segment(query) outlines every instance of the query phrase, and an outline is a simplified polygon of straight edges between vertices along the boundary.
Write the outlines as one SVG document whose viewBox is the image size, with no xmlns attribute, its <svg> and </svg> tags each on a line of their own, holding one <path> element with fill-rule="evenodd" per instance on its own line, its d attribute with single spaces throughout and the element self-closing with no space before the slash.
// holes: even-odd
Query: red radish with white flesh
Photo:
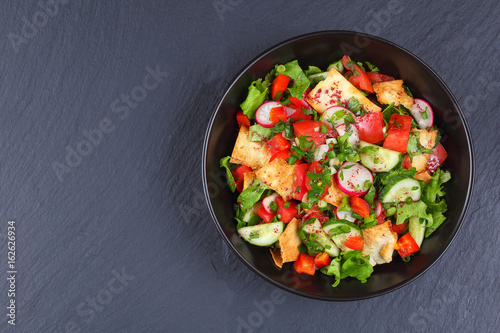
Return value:
<svg viewBox="0 0 500 333">
<path fill-rule="evenodd" d="M 375 207 L 374 211 L 375 213 L 375 217 L 379 217 L 382 213 L 383 209 L 383 207 L 380 201 L 379 200 L 375 200 L 374 203 L 375 203 Z"/>
<path fill-rule="evenodd" d="M 279 195 L 278 193 L 274 193 L 266 197 L 262 200 L 262 205 L 265 210 L 269 213 L 273 213 L 273 212 L 270 206 L 272 202 L 275 202 L 275 199 L 280 196 Z"/>
<path fill-rule="evenodd" d="M 329 128 L 333 128 L 344 123 L 346 117 L 352 117 L 352 122 L 356 119 L 355 115 L 349 110 L 341 106 L 332 106 L 325 111 L 319 120 L 326 124 Z"/>
<path fill-rule="evenodd" d="M 413 117 L 417 123 L 420 129 L 427 129 L 432 127 L 434 118 L 433 111 L 430 105 L 425 101 L 421 99 L 414 99 L 412 107 L 410 111 Z"/>
<path fill-rule="evenodd" d="M 358 129 L 356 125 L 351 123 L 344 123 L 340 125 L 339 125 L 335 128 L 339 135 L 340 136 L 344 135 L 347 131 L 349 137 L 348 140 L 356 150 L 359 146 L 360 138 Z"/>
<path fill-rule="evenodd" d="M 341 210 L 340 210 L 337 208 L 335 208 L 335 211 L 337 219 L 341 219 L 346 220 L 353 223 L 357 221 L 357 219 L 352 216 L 352 210 L 347 211 Z"/>
<path fill-rule="evenodd" d="M 336 182 L 340 190 L 349 195 L 353 195 L 358 196 L 366 194 L 373 183 L 373 176 L 369 169 L 358 163 L 351 162 L 345 161 L 341 166 L 338 172 L 334 176 Z"/>
<path fill-rule="evenodd" d="M 333 144 L 334 146 L 337 142 L 338 141 L 334 138 L 328 138 L 327 140 L 326 138 L 326 143 L 321 145 L 317 147 L 314 153 L 314 160 L 317 161 L 325 161 L 326 159 L 326 153 L 331 150 L 333 149 Z"/>
<path fill-rule="evenodd" d="M 275 126 L 275 124 L 271 122 L 270 115 L 272 109 L 275 108 L 279 107 L 284 108 L 284 107 L 281 103 L 274 101 L 269 101 L 264 103 L 256 110 L 255 117 L 257 123 L 263 127 L 267 128 L 271 128 Z"/>
<path fill-rule="evenodd" d="M 286 112 L 287 114 L 287 118 L 289 118 L 293 116 L 297 113 L 297 110 L 293 108 L 289 107 L 285 107 Z"/>
</svg>

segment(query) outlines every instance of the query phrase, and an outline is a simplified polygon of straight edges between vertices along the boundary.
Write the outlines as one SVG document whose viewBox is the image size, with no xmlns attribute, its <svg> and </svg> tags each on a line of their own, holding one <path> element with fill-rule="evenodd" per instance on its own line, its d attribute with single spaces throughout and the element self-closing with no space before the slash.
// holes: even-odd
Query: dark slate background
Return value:
<svg viewBox="0 0 500 333">
<path fill-rule="evenodd" d="M 2 1 L 0 7 L 0 223 L 2 282 L 0 286 L 1 332 L 235 332 L 243 330 L 261 332 L 334 331 L 379 332 L 493 332 L 499 325 L 499 182 L 498 173 L 499 149 L 499 2 L 421 1 L 411 4 L 403 0 L 363 2 L 301 1 L 102 1 L 62 0 L 56 5 L 46 1 Z M 332 303 L 312 300 L 286 293 L 257 277 L 230 252 L 212 222 L 203 197 L 200 169 L 203 138 L 209 118 L 226 85 L 244 65 L 262 51 L 283 40 L 309 32 L 334 29 L 355 30 L 386 38 L 413 52 L 433 68 L 449 86 L 464 109 L 472 134 L 477 161 L 475 191 L 469 212 L 453 244 L 437 264 L 415 282 L 392 293 L 367 301 Z M 16 327 L 7 324 L 7 221 L 16 220 L 17 246 Z M 140 95 L 147 68 L 164 72 L 158 83 L 140 103 L 128 105 L 120 100 L 133 92 Z M 94 138 L 95 145 L 85 146 L 85 134 L 101 127 L 108 132 Z M 80 160 L 67 154 L 80 146 L 86 155 Z M 55 173 L 53 163 L 67 164 L 66 157 L 72 166 Z"/>
</svg>

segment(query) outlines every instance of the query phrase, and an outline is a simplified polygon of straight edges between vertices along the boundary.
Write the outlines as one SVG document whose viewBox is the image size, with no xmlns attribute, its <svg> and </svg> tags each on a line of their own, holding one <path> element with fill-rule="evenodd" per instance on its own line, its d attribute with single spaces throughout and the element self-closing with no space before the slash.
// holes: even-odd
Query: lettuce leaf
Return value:
<svg viewBox="0 0 500 333">
<path fill-rule="evenodd" d="M 248 89 L 248 93 L 247 97 L 244 102 L 240 104 L 243 113 L 248 116 L 249 119 L 255 119 L 255 112 L 260 105 L 265 101 L 268 92 L 268 88 L 270 84 L 267 80 L 262 81 L 262 78 L 252 82 Z"/>
<path fill-rule="evenodd" d="M 348 277 L 356 278 L 364 284 L 371 275 L 373 271 L 373 268 L 369 261 L 369 255 L 363 256 L 361 251 L 349 251 L 343 254 L 343 256 L 332 260 L 329 266 L 321 267 L 321 272 L 327 275 L 334 276 L 336 280 L 332 287 L 336 287 L 339 283 L 341 279 Z"/>
<path fill-rule="evenodd" d="M 422 201 L 425 202 L 428 207 L 427 212 L 432 215 L 433 220 L 432 224 L 428 225 L 426 231 L 425 236 L 426 238 L 432 234 L 445 220 L 446 218 L 443 214 L 447 209 L 447 205 L 445 201 L 442 197 L 444 197 L 445 193 L 442 189 L 443 189 L 443 184 L 450 180 L 451 176 L 449 172 L 440 170 L 442 169 L 437 169 L 432 176 L 429 184 L 425 186 L 423 190 Z"/>
<path fill-rule="evenodd" d="M 397 206 L 396 214 L 397 218 L 396 223 L 398 225 L 402 224 L 404 221 L 410 217 L 415 216 L 419 218 L 426 219 L 427 221 L 426 225 L 428 226 L 433 225 L 433 216 L 427 212 L 427 206 L 422 200 L 417 202 L 405 203 L 401 206 Z"/>
<path fill-rule="evenodd" d="M 226 157 L 220 159 L 220 167 L 222 167 L 226 169 L 226 176 L 228 184 L 232 192 L 234 192 L 236 188 L 236 184 L 233 175 L 232 177 L 231 169 L 229 165 L 230 156 L 226 156 Z"/>
<path fill-rule="evenodd" d="M 283 74 L 291 77 L 292 85 L 287 88 L 288 92 L 294 97 L 298 99 L 302 99 L 304 93 L 311 83 L 299 65 L 297 60 L 287 63 L 284 65 L 276 65 L 275 68 L 277 74 Z"/>
<path fill-rule="evenodd" d="M 237 199 L 237 201 L 243 210 L 249 209 L 255 205 L 260 199 L 265 191 L 270 188 L 266 185 L 257 178 L 256 178 L 251 186 L 241 192 Z"/>
</svg>

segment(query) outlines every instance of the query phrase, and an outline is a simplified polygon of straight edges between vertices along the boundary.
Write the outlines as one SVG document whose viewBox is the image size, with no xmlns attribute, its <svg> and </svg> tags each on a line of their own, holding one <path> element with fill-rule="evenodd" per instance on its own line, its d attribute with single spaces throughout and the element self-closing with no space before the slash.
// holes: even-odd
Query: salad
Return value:
<svg viewBox="0 0 500 333">
<path fill-rule="evenodd" d="M 450 173 L 439 168 L 447 156 L 434 121 L 432 106 L 422 99 L 414 98 L 402 80 L 382 74 L 376 66 L 368 62 L 356 62 L 346 55 L 323 70 L 314 66 L 303 69 L 297 60 L 277 65 L 264 77 L 252 82 L 236 116 L 239 132 L 231 155 L 221 159 L 220 166 L 225 168 L 230 189 L 239 193 L 235 207 L 235 222 L 239 234 L 245 241 L 256 246 L 269 247 L 272 259 L 280 270 L 285 263 L 292 263 L 296 272 L 311 275 L 321 273 L 334 277 L 334 288 L 345 278 L 355 278 L 365 283 L 372 273 L 374 266 L 397 260 L 409 261 L 431 234 L 445 221 L 446 204 L 442 185 L 451 178 Z"/>
</svg>

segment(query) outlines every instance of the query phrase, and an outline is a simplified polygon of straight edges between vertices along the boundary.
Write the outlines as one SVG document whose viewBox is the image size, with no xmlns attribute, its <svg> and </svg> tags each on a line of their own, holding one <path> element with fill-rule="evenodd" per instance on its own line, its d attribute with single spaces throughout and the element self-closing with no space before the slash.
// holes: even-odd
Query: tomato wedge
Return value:
<svg viewBox="0 0 500 333">
<path fill-rule="evenodd" d="M 315 261 L 314 263 L 315 258 L 312 256 L 305 254 L 300 254 L 299 258 L 298 259 L 293 265 L 295 270 L 299 273 L 307 274 L 310 275 L 314 275 L 315 273 Z"/>
<path fill-rule="evenodd" d="M 293 218 L 298 218 L 299 216 L 297 207 L 297 203 L 291 201 L 285 202 L 284 198 L 278 197 L 275 200 L 275 201 L 278 207 L 277 214 L 281 216 L 280 220 L 286 223 L 290 222 Z"/>
<path fill-rule="evenodd" d="M 420 250 L 420 249 L 418 245 L 413 238 L 409 232 L 399 238 L 397 242 L 395 247 L 399 254 L 402 258 L 412 254 Z"/>
<path fill-rule="evenodd" d="M 392 230 L 398 234 L 398 235 L 403 233 L 406 228 L 407 224 L 406 222 L 401 223 L 403 224 L 397 225 L 396 223 L 392 223 Z"/>
<path fill-rule="evenodd" d="M 310 120 L 306 120 L 302 121 L 299 121 L 293 124 L 294 132 L 297 137 L 306 136 L 308 141 L 313 141 L 316 147 L 326 142 L 326 137 L 328 136 L 333 137 L 337 136 L 336 131 L 328 127 L 320 121 Z"/>
<path fill-rule="evenodd" d="M 431 173 L 433 173 L 444 161 L 447 157 L 447 153 L 443 146 L 439 142 L 438 146 L 437 146 L 433 149 L 434 153 L 430 155 L 427 165 L 427 170 Z"/>
<path fill-rule="evenodd" d="M 270 222 L 274 217 L 277 214 L 275 213 L 271 213 L 267 212 L 265 208 L 264 207 L 260 207 L 257 212 L 257 215 L 263 219 L 265 223 L 270 223 Z"/>
<path fill-rule="evenodd" d="M 348 56 L 344 55 L 342 59 L 343 66 L 348 70 L 352 71 L 353 75 L 349 78 L 349 82 L 359 89 L 372 93 L 374 92 L 372 85 L 368 76 L 365 71 L 364 71 L 355 63 L 350 60 Z"/>
<path fill-rule="evenodd" d="M 383 146 L 384 148 L 400 152 L 402 153 L 406 153 L 409 137 L 411 126 L 412 118 L 407 115 L 392 114 L 390 118 L 388 128 L 387 136 L 384 141 Z"/>
<path fill-rule="evenodd" d="M 274 80 L 273 81 L 271 87 L 272 99 L 275 100 L 280 100 L 283 95 L 283 94 L 289 83 L 290 79 L 290 77 L 283 74 L 278 74 Z"/>
<path fill-rule="evenodd" d="M 383 116 L 382 112 L 372 112 L 360 117 L 357 117 L 356 122 L 358 129 L 360 140 L 370 143 L 376 143 L 384 140 L 384 134 L 383 130 L 384 126 Z"/>
<path fill-rule="evenodd" d="M 411 167 L 411 162 L 408 154 L 405 154 L 405 157 L 402 164 L 402 167 L 406 169 L 410 169 Z"/>
<path fill-rule="evenodd" d="M 393 81 L 394 79 L 393 77 L 376 72 L 368 72 L 367 74 L 371 82 L 371 83 L 380 82 Z"/>
<path fill-rule="evenodd" d="M 305 163 L 297 165 L 295 172 L 294 182 L 292 187 L 293 191 L 293 197 L 294 199 L 302 201 L 304 195 L 307 193 L 306 180 L 307 179 L 306 174 L 309 168 L 310 164 L 306 163 Z"/>
<path fill-rule="evenodd" d="M 283 150 L 286 150 L 291 148 L 291 146 L 289 142 L 283 137 L 282 133 L 279 133 L 265 143 L 271 155 L 273 155 Z"/>
<path fill-rule="evenodd" d="M 231 171 L 231 173 L 235 181 L 236 185 L 236 189 L 240 192 L 242 192 L 244 184 L 244 174 L 248 172 L 252 172 L 253 170 L 249 167 L 244 165 L 240 165 Z"/>
<path fill-rule="evenodd" d="M 310 106 L 306 101 L 302 99 L 298 99 L 292 96 L 290 96 L 289 99 L 290 101 L 293 105 L 298 107 L 302 109 L 302 108 L 306 108 L 306 109 L 310 107 Z"/>
</svg>

